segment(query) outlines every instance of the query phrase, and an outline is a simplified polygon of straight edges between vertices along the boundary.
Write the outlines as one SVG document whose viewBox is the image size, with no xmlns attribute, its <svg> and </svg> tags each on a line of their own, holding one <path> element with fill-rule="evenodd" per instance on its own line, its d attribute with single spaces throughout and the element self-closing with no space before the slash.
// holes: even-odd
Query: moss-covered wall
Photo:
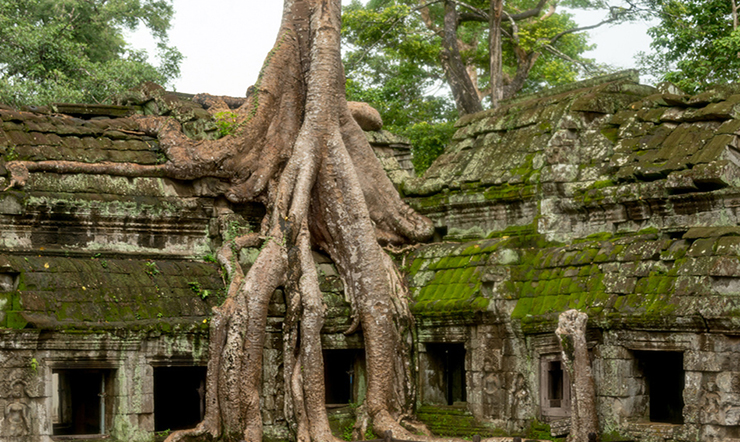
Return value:
<svg viewBox="0 0 740 442">
<path fill-rule="evenodd" d="M 740 355 L 740 220 L 739 87 L 729 86 L 691 97 L 637 84 L 636 72 L 626 72 L 504 103 L 501 108 L 463 118 L 448 149 L 423 177 L 410 177 L 399 164 L 408 161 L 406 143 L 384 132 L 367 134 L 392 179 L 413 207 L 433 219 L 440 240 L 399 257 L 409 285 L 418 352 L 423 353 L 427 344 L 452 343 L 465 347 L 466 403 L 454 408 L 419 405 L 419 416 L 441 432 L 452 434 L 541 434 L 541 359 L 557 357 L 558 348 L 553 333 L 559 313 L 573 307 L 590 315 L 589 345 L 592 349 L 603 432 L 643 440 L 721 441 L 740 437 L 737 391 Z M 123 178 L 103 175 L 31 173 L 27 188 L 0 192 L 0 280 L 1 372 L 27 386 L 22 398 L 35 412 L 30 442 L 48 441 L 51 371 L 65 364 L 102 364 L 113 371 L 120 392 L 111 433 L 114 439 L 144 441 L 153 438 L 152 367 L 159 365 L 203 365 L 206 359 L 208 310 L 219 301 L 224 286 L 211 255 L 224 238 L 257 227 L 265 209 L 258 205 L 234 206 L 221 197 L 225 184 L 215 178 L 185 182 L 154 177 Z M 193 137 L 215 137 L 215 124 L 201 107 L 163 92 L 141 90 L 122 102 L 126 107 L 64 108 L 75 115 L 52 114 L 50 109 L 19 111 L 0 107 L 0 189 L 6 186 L 4 163 L 11 159 L 133 162 L 154 165 L 164 160 L 155 140 L 137 131 L 128 112 L 173 115 Z M 643 351 L 682 352 L 686 377 L 684 423 L 670 428 L 645 421 L 646 386 L 634 353 Z M 286 306 L 279 290 L 270 307 L 265 355 L 262 416 L 267 440 L 280 440 L 289 436 L 282 414 L 281 324 Z M 328 313 L 323 340 L 326 349 L 360 349 L 362 334 L 342 335 L 352 320 L 340 280 L 330 260 L 315 253 Z M 0 407 L 15 399 L 10 385 L 0 384 Z M 244 250 L 239 261 L 248 267 L 259 250 Z M 554 433 L 563 434 L 568 423 L 552 421 Z M 352 411 L 340 410 L 337 423 Z"/>
<path fill-rule="evenodd" d="M 720 387 L 715 381 L 715 367 L 740 357 L 740 266 L 738 216 L 740 157 L 738 153 L 740 86 L 730 85 L 691 97 L 637 84 L 635 74 L 628 72 L 503 104 L 499 109 L 464 117 L 449 148 L 423 177 L 404 182 L 404 191 L 411 205 L 432 219 L 445 243 L 424 246 L 406 258 L 412 309 L 419 321 L 420 339 L 464 341 L 469 353 L 469 389 L 483 390 L 467 404 L 477 418 L 510 431 L 523 427 L 509 403 L 521 393 L 520 407 L 531 417 L 540 417 L 541 357 L 556 357 L 559 350 L 553 334 L 560 313 L 573 307 L 588 313 L 603 432 L 643 440 L 729 440 L 740 420 L 729 384 Z M 669 351 L 683 353 L 686 382 L 682 425 L 663 427 L 649 422 L 646 387 L 634 351 Z M 501 359 L 478 372 L 487 352 Z M 699 352 L 716 361 L 713 367 L 695 361 Z M 731 367 L 727 378 L 739 382 L 740 372 Z M 469 326 L 464 334 L 454 329 L 460 323 Z M 554 432 L 562 434 L 562 423 L 553 422 Z M 498 398 L 509 404 L 491 408 Z M 704 354 L 702 341 L 713 343 Z M 482 380 L 493 373 L 495 381 Z"/>
</svg>

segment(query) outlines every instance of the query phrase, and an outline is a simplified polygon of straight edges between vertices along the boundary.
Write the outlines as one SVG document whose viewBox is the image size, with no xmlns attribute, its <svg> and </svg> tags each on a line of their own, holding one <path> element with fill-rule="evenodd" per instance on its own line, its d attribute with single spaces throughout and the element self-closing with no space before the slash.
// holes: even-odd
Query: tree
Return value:
<svg viewBox="0 0 740 442">
<path fill-rule="evenodd" d="M 577 0 L 558 2 L 547 0 L 518 0 L 507 2 L 499 0 L 370 0 L 365 8 L 355 2 L 345 15 L 345 26 L 350 27 L 357 36 L 352 43 L 364 54 L 363 61 L 379 54 L 398 58 L 410 55 L 399 38 L 407 38 L 417 43 L 413 47 L 436 53 L 434 57 L 425 57 L 437 67 L 426 71 L 436 73 L 441 72 L 452 93 L 459 115 L 482 111 L 486 100 L 493 104 L 523 91 L 534 91 L 543 87 L 571 82 L 584 70 L 595 69 L 591 61 L 582 58 L 581 54 L 589 48 L 582 31 L 633 17 L 634 8 L 609 7 L 603 0 Z M 561 11 L 559 7 L 608 10 L 607 18 L 591 26 L 578 27 L 568 12 Z M 348 70 L 350 78 L 354 77 L 355 61 L 348 57 Z M 363 21 L 353 19 L 355 15 L 364 17 Z"/>
<path fill-rule="evenodd" d="M 277 287 L 284 288 L 288 307 L 283 328 L 286 413 L 298 440 L 332 441 L 324 401 L 323 367 L 320 334 L 325 314 L 311 248 L 318 248 L 330 255 L 338 268 L 354 311 L 351 332 L 362 327 L 368 374 L 366 398 L 358 410 L 357 434 L 363 434 L 370 423 L 377 434 L 390 430 L 400 437 L 415 438 L 397 422 L 412 409 L 413 387 L 409 355 L 411 317 L 398 271 L 380 244 L 397 244 L 428 239 L 433 231 L 430 221 L 412 211 L 399 197 L 350 112 L 346 102 L 340 52 L 340 26 L 341 4 L 339 0 L 285 0 L 282 24 L 274 48 L 267 57 L 258 81 L 243 105 L 237 109 L 237 130 L 219 140 L 195 141 L 184 136 L 175 118 L 139 117 L 134 120 L 140 130 L 158 137 L 168 161 L 160 165 L 50 161 L 12 161 L 4 165 L 11 175 L 10 186 L 24 186 L 30 171 L 52 171 L 58 173 L 104 173 L 128 176 L 163 176 L 187 181 L 206 176 L 220 178 L 230 184 L 224 195 L 235 204 L 253 201 L 262 202 L 268 210 L 259 232 L 240 236 L 224 244 L 217 256 L 230 278 L 227 298 L 211 318 L 205 418 L 196 429 L 172 433 L 167 441 L 214 437 L 229 441 L 261 441 L 262 431 L 259 398 L 268 303 Z M 241 247 L 261 245 L 261 253 L 246 274 L 233 258 Z M 214 112 L 224 108 L 223 100 L 203 95 L 200 100 Z"/>
<path fill-rule="evenodd" d="M 345 58 L 348 80 L 348 97 L 353 100 L 369 102 L 380 111 L 387 128 L 411 139 L 416 171 L 422 173 L 442 151 L 454 132 L 452 121 L 463 115 L 479 111 L 490 104 L 523 92 L 533 92 L 543 88 L 571 82 L 585 71 L 598 72 L 602 69 L 580 55 L 589 48 L 583 30 L 633 17 L 633 8 L 610 8 L 607 18 L 592 26 L 577 27 L 569 13 L 559 11 L 558 6 L 607 9 L 606 3 L 599 0 L 575 0 L 557 3 L 549 0 L 516 0 L 509 2 L 485 0 L 371 0 L 365 5 L 355 0 L 343 13 L 343 36 L 346 47 Z M 491 87 L 491 71 L 497 73 Z"/>
<path fill-rule="evenodd" d="M 457 116 L 454 103 L 447 92 L 441 89 L 443 73 L 437 61 L 439 46 L 435 41 L 430 41 L 422 23 L 409 13 L 410 9 L 407 5 L 397 4 L 374 10 L 370 3 L 367 8 L 358 2 L 354 2 L 344 9 L 342 20 L 342 38 L 345 49 L 344 64 L 347 71 L 347 99 L 369 103 L 381 113 L 385 129 L 409 138 L 412 146 L 413 162 L 417 173 L 422 173 L 442 151 L 454 132 L 453 123 Z"/>
<path fill-rule="evenodd" d="M 0 0 L 0 101 L 10 105 L 33 104 L 47 104 L 51 102 L 101 102 L 144 81 L 155 81 L 163 84 L 179 75 L 179 64 L 183 56 L 167 43 L 167 33 L 173 13 L 171 0 Z M 144 24 L 157 40 L 161 65 L 157 68 L 148 63 L 146 53 L 128 48 L 122 32 L 136 29 L 140 23 Z"/>
<path fill-rule="evenodd" d="M 654 73 L 659 79 L 672 82 L 688 93 L 695 93 L 705 89 L 712 84 L 719 84 L 737 81 L 737 74 L 740 67 L 740 30 L 738 30 L 738 3 L 734 0 L 651 0 L 645 5 L 654 11 L 660 22 L 648 30 L 648 34 L 653 38 L 651 45 L 653 52 L 649 54 L 641 53 L 641 63 L 646 71 Z"/>
</svg>

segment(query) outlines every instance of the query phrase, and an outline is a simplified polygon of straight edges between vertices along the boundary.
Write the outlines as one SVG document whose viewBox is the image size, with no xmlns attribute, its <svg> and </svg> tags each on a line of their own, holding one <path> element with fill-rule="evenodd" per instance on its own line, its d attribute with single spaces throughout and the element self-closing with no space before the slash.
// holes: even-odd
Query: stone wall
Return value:
<svg viewBox="0 0 740 442">
<path fill-rule="evenodd" d="M 450 243 L 423 246 L 406 260 L 413 308 L 421 330 L 443 324 L 469 324 L 463 341 L 468 351 L 468 408 L 480 422 L 511 432 L 521 431 L 534 416 L 551 424 L 553 435 L 567 433 L 569 399 L 554 332 L 560 312 L 573 308 L 589 313 L 589 343 L 594 365 L 598 406 L 604 438 L 616 440 L 681 441 L 740 440 L 740 374 L 733 365 L 740 353 L 740 254 L 738 248 L 738 164 L 737 159 L 740 88 L 731 84 L 691 98 L 636 84 L 635 73 L 628 72 L 505 103 L 501 108 L 461 119 L 452 143 L 424 177 L 405 181 L 403 189 L 413 207 L 433 219 L 439 238 Z M 473 331 L 485 326 L 485 335 L 499 338 L 481 341 L 472 337 Z"/>
<path fill-rule="evenodd" d="M 436 433 L 461 435 L 564 435 L 569 428 L 570 398 L 554 331 L 559 313 L 572 307 L 589 313 L 588 340 L 594 367 L 599 413 L 604 440 L 689 441 L 736 441 L 740 439 L 740 260 L 738 145 L 740 88 L 731 85 L 692 98 L 638 84 L 635 72 L 627 72 L 509 101 L 500 108 L 463 118 L 450 146 L 422 178 L 408 174 L 406 142 L 382 131 L 367 134 L 386 170 L 412 206 L 435 221 L 436 242 L 396 256 L 410 286 L 410 307 L 416 319 L 417 413 Z M 166 412 L 157 412 L 158 376 L 172 366 L 196 381 L 207 358 L 207 326 L 210 309 L 223 295 L 223 284 L 211 254 L 224 239 L 258 226 L 265 209 L 258 205 L 235 206 L 221 197 L 225 185 L 215 178 L 185 182 L 153 177 L 122 178 L 104 175 L 31 173 L 27 188 L 0 192 L 0 406 L 14 413 L 0 428 L 0 435 L 11 441 L 49 442 L 60 383 L 74 384 L 77 374 L 86 373 L 105 384 L 104 430 L 113 440 L 152 441 Z M 163 160 L 156 140 L 139 133 L 127 115 L 131 112 L 173 115 L 193 137 L 215 137 L 215 126 L 205 110 L 176 96 L 150 90 L 133 94 L 118 107 L 82 106 L 25 111 L 0 108 L 0 176 L 6 161 L 51 159 L 155 164 Z M 332 422 L 339 435 L 351 424 L 352 404 L 362 401 L 365 381 L 362 334 L 343 335 L 351 321 L 340 278 L 328 257 L 314 253 L 328 314 L 322 339 L 326 358 L 337 371 L 333 388 Z M 284 440 L 290 436 L 283 416 L 282 321 L 286 305 L 278 289 L 270 306 L 263 373 L 262 412 L 266 440 Z M 259 251 L 247 248 L 238 258 L 248 268 Z M 663 361 L 665 376 L 656 376 L 656 361 Z"/>
</svg>

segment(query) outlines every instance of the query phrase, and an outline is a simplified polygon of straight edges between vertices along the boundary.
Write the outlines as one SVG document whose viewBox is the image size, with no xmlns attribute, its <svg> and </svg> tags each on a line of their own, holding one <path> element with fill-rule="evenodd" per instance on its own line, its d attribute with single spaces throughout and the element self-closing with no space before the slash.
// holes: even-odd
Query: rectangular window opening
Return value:
<svg viewBox="0 0 740 442">
<path fill-rule="evenodd" d="M 548 378 L 548 388 L 550 407 L 562 407 L 563 391 L 563 377 L 564 373 L 562 369 L 562 365 L 561 361 L 549 361 Z"/>
<path fill-rule="evenodd" d="M 634 351 L 638 366 L 643 376 L 645 384 L 645 390 L 648 397 L 649 408 L 648 413 L 650 422 L 678 424 L 683 424 L 683 410 L 684 406 L 683 395 L 685 383 L 685 373 L 683 367 L 683 353 L 672 351 Z"/>
<path fill-rule="evenodd" d="M 112 406 L 111 395 L 112 381 L 111 370 L 91 369 L 61 369 L 52 371 L 52 387 L 53 391 L 52 404 L 52 413 L 53 435 L 102 435 L 106 433 L 107 423 L 112 413 Z"/>
<path fill-rule="evenodd" d="M 542 356 L 540 364 L 540 393 L 541 413 L 543 418 L 551 420 L 553 418 L 562 418 L 570 415 L 571 390 L 570 379 L 559 354 L 548 355 Z"/>
<path fill-rule="evenodd" d="M 463 343 L 426 343 L 427 370 L 436 371 L 435 375 L 429 377 L 430 382 L 438 385 L 427 386 L 435 390 L 441 393 L 441 399 L 447 405 L 454 405 L 466 402 L 466 380 L 465 361 L 466 351 Z"/>
<path fill-rule="evenodd" d="M 364 370 L 363 366 L 364 362 L 364 351 L 356 349 L 331 349 L 323 351 L 324 365 L 325 401 L 327 408 L 343 407 L 349 404 L 358 402 L 360 379 Z"/>
<path fill-rule="evenodd" d="M 157 432 L 170 430 L 172 431 L 193 428 L 204 419 L 205 406 L 206 367 L 196 366 L 184 366 L 180 367 L 154 367 L 154 383 L 153 387 L 154 397 L 154 425 Z"/>
</svg>

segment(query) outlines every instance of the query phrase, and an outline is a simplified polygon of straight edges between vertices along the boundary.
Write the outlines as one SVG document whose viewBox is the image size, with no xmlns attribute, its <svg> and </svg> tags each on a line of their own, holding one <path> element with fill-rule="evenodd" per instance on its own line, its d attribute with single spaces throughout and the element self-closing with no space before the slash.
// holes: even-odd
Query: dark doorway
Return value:
<svg viewBox="0 0 740 442">
<path fill-rule="evenodd" d="M 206 367 L 154 367 L 154 417 L 155 431 L 177 430 L 193 428 L 203 419 L 205 406 L 205 391 Z"/>
<path fill-rule="evenodd" d="M 350 349 L 323 350 L 324 363 L 325 401 L 327 407 L 342 406 L 356 401 L 358 377 L 360 374 L 359 364 L 362 356 L 364 354 L 362 350 Z"/>
<path fill-rule="evenodd" d="M 645 380 L 646 392 L 649 397 L 649 418 L 651 422 L 683 424 L 683 409 L 684 405 L 683 396 L 685 381 L 685 373 L 683 367 L 683 352 L 647 351 L 635 351 L 634 353 Z"/>
<path fill-rule="evenodd" d="M 109 404 L 107 391 L 109 387 L 110 374 L 109 370 L 80 369 L 63 369 L 52 371 L 52 381 L 54 393 L 52 418 L 54 435 L 91 435 L 104 434 L 106 430 L 105 426 Z"/>
<path fill-rule="evenodd" d="M 548 391 L 549 407 L 561 407 L 562 405 L 564 388 L 563 387 L 564 373 L 561 361 L 550 361 L 548 364 Z"/>
<path fill-rule="evenodd" d="M 445 395 L 447 405 L 452 405 L 456 402 L 466 402 L 465 360 L 466 351 L 463 343 L 427 343 L 426 348 L 427 356 L 431 365 L 437 367 L 441 372 L 442 385 L 440 386 Z"/>
</svg>

